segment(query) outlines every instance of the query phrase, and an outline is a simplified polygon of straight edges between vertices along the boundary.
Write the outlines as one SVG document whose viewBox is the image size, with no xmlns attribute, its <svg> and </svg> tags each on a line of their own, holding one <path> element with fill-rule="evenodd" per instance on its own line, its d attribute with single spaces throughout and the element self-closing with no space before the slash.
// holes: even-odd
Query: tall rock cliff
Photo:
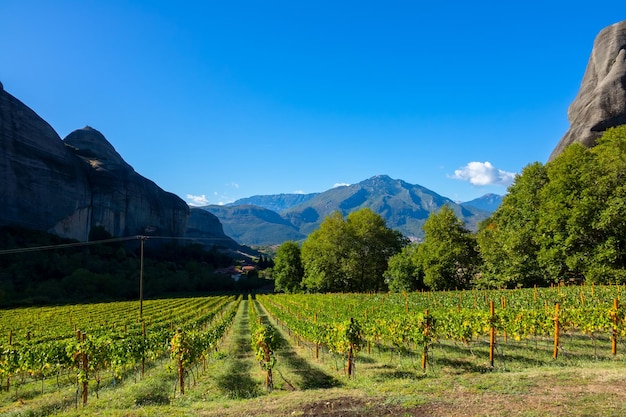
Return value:
<svg viewBox="0 0 626 417">
<path fill-rule="evenodd" d="M 570 127 L 551 154 L 550 159 L 554 159 L 568 145 L 575 142 L 579 142 L 589 147 L 594 146 L 596 141 L 606 129 L 626 123 L 626 20 L 603 29 L 596 37 L 591 55 L 578 94 L 569 107 L 568 116 Z"/>
<path fill-rule="evenodd" d="M 184 236 L 190 209 L 183 200 L 172 194 L 164 191 L 151 181 L 136 173 L 120 156 L 102 134 L 91 128 L 86 128 L 74 131 L 63 142 L 53 128 L 28 107 L 4 90 L 0 83 L 0 141 L 1 145 L 0 162 L 0 225 L 15 224 L 33 229 L 49 231 L 65 237 L 86 241 L 92 226 L 102 226 L 115 237 L 146 233 L 173 236 Z"/>
<path fill-rule="evenodd" d="M 84 171 L 76 159 L 66 148 L 60 138 L 50 125 L 40 118 L 36 113 L 5 91 L 0 88 L 0 139 L 2 152 L 0 154 L 0 224 L 15 224 L 36 230 L 55 231 L 62 236 L 85 240 L 89 232 L 88 217 L 88 203 L 90 199 L 90 188 Z"/>
<path fill-rule="evenodd" d="M 185 232 L 190 208 L 184 201 L 175 195 L 164 191 L 153 182 L 136 173 L 131 166 L 127 164 L 100 132 L 90 127 L 85 127 L 69 134 L 64 140 L 67 149 L 75 155 L 81 162 L 90 187 L 89 215 L 91 226 L 102 226 L 114 236 L 124 236 L 136 234 L 152 234 L 172 236 L 183 236 Z"/>
</svg>

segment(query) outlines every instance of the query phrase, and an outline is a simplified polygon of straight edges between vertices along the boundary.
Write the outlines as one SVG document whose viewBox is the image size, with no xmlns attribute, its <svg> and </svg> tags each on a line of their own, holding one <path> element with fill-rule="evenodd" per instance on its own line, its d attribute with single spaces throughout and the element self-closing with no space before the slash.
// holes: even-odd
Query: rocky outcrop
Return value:
<svg viewBox="0 0 626 417">
<path fill-rule="evenodd" d="M 237 250 L 241 247 L 236 241 L 224 234 L 223 226 L 218 218 L 213 214 L 201 208 L 191 208 L 185 237 L 196 240 L 196 242 L 208 247 L 212 246 L 229 248 L 230 249 Z"/>
<path fill-rule="evenodd" d="M 594 146 L 596 141 L 606 129 L 626 123 L 626 20 L 603 29 L 596 37 L 591 55 L 578 94 L 570 106 L 568 112 L 570 127 L 550 156 L 551 160 L 561 153 L 566 146 L 577 141 L 588 147 Z"/>
<path fill-rule="evenodd" d="M 0 156 L 0 224 L 14 224 L 33 229 L 58 232 L 62 236 L 85 240 L 89 231 L 88 218 L 88 204 L 90 200 L 90 188 L 84 171 L 74 156 L 67 150 L 62 141 L 53 128 L 28 107 L 5 91 L 0 89 L 0 141 L 2 145 Z"/>
<path fill-rule="evenodd" d="M 59 235 L 83 241 L 87 239 L 92 226 L 102 226 L 114 236 L 126 236 L 136 234 L 155 234 L 171 236 L 184 236 L 190 207 L 183 200 L 172 194 L 164 191 L 151 181 L 136 173 L 120 156 L 102 134 L 89 127 L 73 132 L 63 141 L 49 124 L 39 117 L 36 113 L 3 89 L 0 83 L 0 141 L 3 151 L 0 155 L 0 225 L 14 224 L 33 229 L 49 231 Z"/>
<path fill-rule="evenodd" d="M 100 132 L 90 127 L 86 127 L 69 134 L 64 140 L 66 146 L 81 162 L 90 187 L 89 217 L 91 226 L 101 226 L 115 236 L 126 236 L 136 234 L 150 234 L 172 236 L 183 236 L 186 229 L 189 207 L 183 200 L 171 193 L 165 192 L 153 182 L 136 173 L 131 166 L 127 164 Z"/>
</svg>

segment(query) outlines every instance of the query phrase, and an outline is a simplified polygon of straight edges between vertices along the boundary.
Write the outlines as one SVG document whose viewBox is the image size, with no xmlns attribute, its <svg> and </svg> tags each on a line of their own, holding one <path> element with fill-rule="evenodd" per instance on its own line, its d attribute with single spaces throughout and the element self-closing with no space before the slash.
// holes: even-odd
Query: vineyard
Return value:
<svg viewBox="0 0 626 417">
<path fill-rule="evenodd" d="M 131 401 L 126 407 L 183 407 L 191 401 L 200 401 L 207 410 L 224 400 L 281 395 L 294 391 L 347 387 L 353 389 L 398 379 L 411 386 L 437 380 L 449 375 L 502 375 L 550 366 L 573 370 L 584 364 L 625 368 L 626 309 L 619 303 L 626 288 L 618 286 L 584 286 L 510 290 L 426 292 L 395 294 L 274 294 L 145 300 L 140 315 L 137 301 L 3 310 L 0 323 L 0 415 L 51 415 L 60 412 L 81 415 L 81 410 L 107 409 L 108 400 Z"/>
<path fill-rule="evenodd" d="M 488 349 L 488 354 L 484 356 L 491 366 L 508 366 L 507 350 L 516 351 L 516 356 L 526 355 L 528 361 L 543 361 L 558 359 L 560 353 L 570 361 L 577 358 L 590 356 L 598 360 L 617 358 L 618 346 L 626 333 L 626 309 L 618 304 L 623 287 L 598 287 L 591 286 L 497 291 L 467 291 L 391 294 L 265 295 L 258 299 L 275 318 L 297 337 L 314 345 L 317 352 L 320 345 L 349 359 L 349 351 L 365 348 L 370 354 L 373 346 L 378 350 L 405 355 L 421 356 L 421 369 L 426 371 L 430 348 L 435 346 L 443 351 L 450 347 L 466 349 L 470 355 L 475 356 L 475 349 Z M 349 362 L 345 371 L 350 375 Z M 496 363 L 500 354 L 501 364 Z"/>
</svg>

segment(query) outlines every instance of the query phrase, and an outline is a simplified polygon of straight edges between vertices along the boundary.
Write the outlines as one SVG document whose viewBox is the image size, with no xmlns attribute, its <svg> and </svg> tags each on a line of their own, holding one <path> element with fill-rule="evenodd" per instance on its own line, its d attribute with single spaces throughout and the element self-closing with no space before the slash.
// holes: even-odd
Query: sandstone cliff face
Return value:
<svg viewBox="0 0 626 417">
<path fill-rule="evenodd" d="M 596 141 L 606 129 L 626 123 L 626 20 L 603 29 L 596 37 L 590 59 L 577 96 L 570 106 L 568 112 L 570 128 L 558 144 L 549 158 L 554 159 L 568 145 L 575 142 L 579 142 L 589 147 L 594 146 Z"/>
<path fill-rule="evenodd" d="M 213 246 L 229 248 L 235 250 L 239 249 L 240 245 L 231 238 L 224 234 L 222 223 L 215 215 L 201 208 L 191 208 L 185 236 L 189 238 L 193 238 L 198 239 L 197 242 L 205 246 L 209 247 Z"/>
<path fill-rule="evenodd" d="M 0 156 L 0 224 L 15 224 L 38 230 L 55 230 L 59 235 L 85 240 L 88 234 L 88 205 L 90 198 L 89 184 L 83 170 L 52 128 L 34 112 L 14 97 L 0 88 L 0 139 L 2 146 Z"/>
<path fill-rule="evenodd" d="M 137 234 L 155 234 L 171 236 L 184 236 L 189 212 L 187 204 L 175 195 L 164 191 L 151 181 L 136 173 L 120 156 L 102 134 L 91 128 L 87 128 L 72 132 L 63 142 L 50 126 L 33 111 L 2 88 L 0 83 L 0 140 L 2 152 L 0 156 L 0 225 L 14 224 L 34 229 L 47 231 L 82 241 L 87 240 L 91 227 L 102 226 L 114 236 L 125 236 Z"/>
<path fill-rule="evenodd" d="M 114 236 L 126 236 L 136 234 L 147 234 L 173 236 L 183 236 L 186 229 L 189 208 L 185 202 L 173 194 L 164 191 L 151 181 L 136 173 L 131 166 L 127 164 L 100 132 L 87 126 L 69 134 L 64 140 L 67 147 L 82 163 L 90 188 L 90 222 L 92 226 L 102 226 Z"/>
</svg>

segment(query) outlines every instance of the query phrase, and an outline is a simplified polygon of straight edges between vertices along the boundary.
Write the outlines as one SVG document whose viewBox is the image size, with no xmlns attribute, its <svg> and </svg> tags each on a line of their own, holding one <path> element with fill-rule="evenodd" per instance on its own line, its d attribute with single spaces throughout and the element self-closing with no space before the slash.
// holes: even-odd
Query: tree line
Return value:
<svg viewBox="0 0 626 417">
<path fill-rule="evenodd" d="M 438 212 L 433 212 L 425 222 L 423 241 L 411 243 L 399 233 L 386 227 L 384 219 L 367 208 L 354 212 L 344 218 L 340 212 L 332 213 L 301 245 L 292 241 L 283 243 L 277 250 L 273 272 L 276 289 L 288 292 L 308 291 L 313 292 L 411 291 L 421 289 L 514 288 L 518 287 L 545 286 L 562 282 L 571 283 L 589 282 L 599 284 L 626 283 L 626 124 L 606 131 L 592 149 L 576 143 L 569 146 L 555 159 L 544 164 L 537 162 L 527 165 L 508 190 L 499 208 L 473 232 L 467 229 L 450 207 L 445 206 Z"/>
<path fill-rule="evenodd" d="M 10 306 L 138 299 L 139 294 L 140 256 L 140 246 L 138 241 L 133 241 L 96 244 L 88 246 L 0 255 L 0 308 Z M 214 246 L 208 249 L 196 243 L 182 244 L 172 241 L 149 241 L 145 246 L 143 273 L 143 294 L 146 298 L 206 294 L 210 292 L 237 292 L 255 290 L 268 286 L 268 280 L 256 276 L 256 272 L 235 281 L 228 275 L 218 272 L 223 268 L 233 265 L 236 261 L 221 249 Z M 30 230 L 15 226 L 2 226 L 0 230 L 0 248 L 4 249 L 55 246 L 75 242 L 45 232 Z M 89 237 L 90 242 L 105 241 L 113 237 L 101 227 L 93 227 Z M 272 265 L 271 258 L 261 256 L 257 268 L 266 268 Z"/>
</svg>

